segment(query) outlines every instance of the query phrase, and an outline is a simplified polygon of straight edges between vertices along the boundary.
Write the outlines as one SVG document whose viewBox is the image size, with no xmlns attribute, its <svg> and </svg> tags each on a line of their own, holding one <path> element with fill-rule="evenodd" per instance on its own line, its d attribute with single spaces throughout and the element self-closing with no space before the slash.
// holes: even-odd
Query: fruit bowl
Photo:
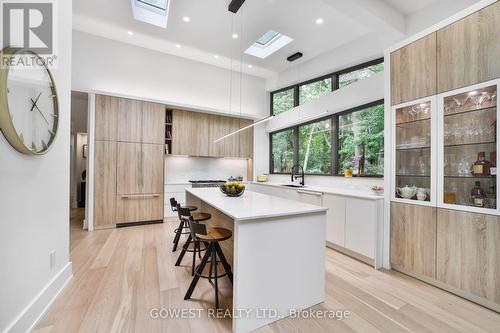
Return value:
<svg viewBox="0 0 500 333">
<path fill-rule="evenodd" d="M 245 187 L 242 183 L 238 182 L 226 182 L 225 184 L 220 187 L 221 192 L 230 197 L 238 197 L 242 195 L 245 191 Z"/>
</svg>

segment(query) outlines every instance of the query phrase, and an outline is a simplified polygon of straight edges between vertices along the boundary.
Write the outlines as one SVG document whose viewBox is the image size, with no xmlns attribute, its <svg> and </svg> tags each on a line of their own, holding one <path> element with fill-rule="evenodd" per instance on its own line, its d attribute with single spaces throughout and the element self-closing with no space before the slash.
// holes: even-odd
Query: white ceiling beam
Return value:
<svg viewBox="0 0 500 333">
<path fill-rule="evenodd" d="M 381 0 L 321 0 L 325 3 L 331 6 L 337 11 L 343 13 L 368 28 L 376 34 L 386 37 L 398 39 L 405 35 L 406 31 L 406 23 L 405 16 Z"/>
</svg>

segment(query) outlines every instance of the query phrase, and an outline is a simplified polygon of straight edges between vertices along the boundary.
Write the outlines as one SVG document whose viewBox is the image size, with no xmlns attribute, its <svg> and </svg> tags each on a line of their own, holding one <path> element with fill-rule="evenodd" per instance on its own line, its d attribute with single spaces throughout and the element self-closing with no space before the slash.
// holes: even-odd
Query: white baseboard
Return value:
<svg viewBox="0 0 500 333">
<path fill-rule="evenodd" d="M 35 296 L 28 306 L 19 314 L 7 328 L 5 332 L 15 333 L 28 332 L 32 331 L 57 297 L 65 287 L 72 277 L 72 263 L 68 262 L 66 266 L 41 290 L 39 294 Z"/>
</svg>

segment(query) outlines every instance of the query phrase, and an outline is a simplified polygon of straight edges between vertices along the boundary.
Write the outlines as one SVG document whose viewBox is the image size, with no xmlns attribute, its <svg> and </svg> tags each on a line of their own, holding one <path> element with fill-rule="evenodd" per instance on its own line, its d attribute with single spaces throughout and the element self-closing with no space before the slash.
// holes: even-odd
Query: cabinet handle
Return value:
<svg viewBox="0 0 500 333">
<path fill-rule="evenodd" d="M 123 199 L 127 199 L 150 198 L 159 198 L 160 196 L 160 194 L 145 194 L 143 195 L 121 195 L 120 198 Z"/>
<path fill-rule="evenodd" d="M 297 190 L 298 193 L 310 195 L 317 196 L 322 196 L 323 194 L 324 193 L 318 192 L 313 192 L 301 190 Z"/>
</svg>

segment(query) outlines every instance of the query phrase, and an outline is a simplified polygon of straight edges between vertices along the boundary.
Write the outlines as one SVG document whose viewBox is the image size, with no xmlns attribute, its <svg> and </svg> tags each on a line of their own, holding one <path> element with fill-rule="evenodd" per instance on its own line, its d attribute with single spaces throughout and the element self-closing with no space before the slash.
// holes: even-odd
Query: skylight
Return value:
<svg viewBox="0 0 500 333">
<path fill-rule="evenodd" d="M 149 7 L 150 6 L 156 9 L 158 9 L 164 11 L 167 9 L 167 5 L 168 1 L 166 0 L 137 0 L 138 3 Z"/>
<path fill-rule="evenodd" d="M 137 20 L 154 25 L 166 28 L 167 25 L 170 0 L 131 0 L 134 18 Z"/>
<path fill-rule="evenodd" d="M 293 41 L 293 39 L 278 32 L 270 30 L 265 33 L 254 43 L 244 53 L 263 59 L 280 49 L 286 45 Z"/>
<path fill-rule="evenodd" d="M 264 46 L 271 43 L 273 39 L 281 35 L 280 33 L 271 30 L 267 32 L 258 39 L 256 43 L 261 45 Z"/>
</svg>

